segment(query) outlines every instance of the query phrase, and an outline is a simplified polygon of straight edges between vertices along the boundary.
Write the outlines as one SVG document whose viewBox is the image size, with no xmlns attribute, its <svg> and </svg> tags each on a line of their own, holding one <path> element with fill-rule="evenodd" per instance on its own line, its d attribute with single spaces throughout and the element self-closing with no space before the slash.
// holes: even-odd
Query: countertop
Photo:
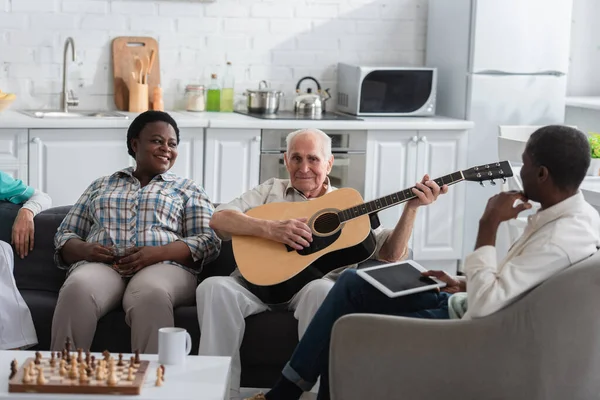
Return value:
<svg viewBox="0 0 600 400">
<path fill-rule="evenodd" d="M 589 109 L 596 110 L 600 110 L 600 96 L 585 96 L 583 97 L 566 97 L 566 103 L 567 107 L 573 107 Z"/>
<path fill-rule="evenodd" d="M 461 130 L 470 129 L 474 126 L 474 122 L 443 117 L 365 117 L 362 121 L 350 120 L 268 120 L 251 117 L 236 113 L 226 113 L 206 112 L 198 113 L 182 111 L 168 111 L 177 122 L 178 126 L 182 128 L 198 128 L 267 129 L 285 129 L 318 128 L 326 131 L 339 129 L 352 130 L 364 129 L 375 130 Z M 0 128 L 42 129 L 127 128 L 138 113 L 120 112 L 130 117 L 127 119 L 97 118 L 36 118 L 25 115 L 14 110 L 6 110 L 0 114 Z"/>
</svg>

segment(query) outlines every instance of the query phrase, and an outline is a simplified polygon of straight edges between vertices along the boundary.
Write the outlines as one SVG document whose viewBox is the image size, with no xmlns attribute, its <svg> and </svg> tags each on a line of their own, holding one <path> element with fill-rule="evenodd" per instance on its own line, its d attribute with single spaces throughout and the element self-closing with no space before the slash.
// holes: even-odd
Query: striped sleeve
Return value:
<svg viewBox="0 0 600 400">
<path fill-rule="evenodd" d="M 55 263 L 61 268 L 66 268 L 70 265 L 66 265 L 60 256 L 60 251 L 67 241 L 74 238 L 83 240 L 85 241 L 90 229 L 92 222 L 88 210 L 89 203 L 93 194 L 100 185 L 103 178 L 100 178 L 92 183 L 83 193 L 67 214 L 58 228 L 54 239 L 55 251 Z"/>
<path fill-rule="evenodd" d="M 195 186 L 185 205 L 183 227 L 183 237 L 181 240 L 189 246 L 194 262 L 201 261 L 202 265 L 216 259 L 220 250 L 221 242 L 214 231 L 210 228 L 209 223 L 214 211 L 214 207 L 203 189 L 198 186 Z"/>
</svg>

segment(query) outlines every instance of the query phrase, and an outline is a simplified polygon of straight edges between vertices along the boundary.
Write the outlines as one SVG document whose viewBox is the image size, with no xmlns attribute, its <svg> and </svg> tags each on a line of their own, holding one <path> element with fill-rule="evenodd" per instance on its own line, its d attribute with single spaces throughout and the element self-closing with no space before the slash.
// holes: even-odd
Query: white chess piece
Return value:
<svg viewBox="0 0 600 400">
<path fill-rule="evenodd" d="M 37 384 L 39 385 L 43 385 L 47 382 L 44 376 L 43 370 L 44 369 L 40 366 L 37 367 L 38 375 Z"/>
<path fill-rule="evenodd" d="M 127 380 L 130 381 L 134 381 L 135 377 L 134 378 L 133 367 L 129 367 L 128 372 Z"/>
</svg>

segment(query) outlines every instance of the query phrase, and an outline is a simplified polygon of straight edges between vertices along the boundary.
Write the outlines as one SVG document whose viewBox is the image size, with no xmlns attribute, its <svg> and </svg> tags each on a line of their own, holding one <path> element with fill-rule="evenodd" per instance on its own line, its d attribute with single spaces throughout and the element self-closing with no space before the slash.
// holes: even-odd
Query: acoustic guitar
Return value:
<svg viewBox="0 0 600 400">
<path fill-rule="evenodd" d="M 232 236 L 232 247 L 237 266 L 245 281 L 247 288 L 266 304 L 278 304 L 287 302 L 305 285 L 315 279 L 322 277 L 334 269 L 361 262 L 371 257 L 376 247 L 375 238 L 372 232 L 369 215 L 405 202 L 416 197 L 410 188 L 365 203 L 359 192 L 350 188 L 341 188 L 310 201 L 269 203 L 247 211 L 246 215 L 265 220 L 284 220 L 300 218 L 308 218 L 307 224 L 311 230 L 313 239 L 309 246 L 301 250 L 296 250 L 286 244 L 253 236 Z M 491 164 L 478 166 L 434 179 L 439 186 L 455 184 L 462 181 L 476 181 L 482 183 L 489 180 L 494 185 L 496 180 L 514 176 L 508 160 Z"/>
</svg>

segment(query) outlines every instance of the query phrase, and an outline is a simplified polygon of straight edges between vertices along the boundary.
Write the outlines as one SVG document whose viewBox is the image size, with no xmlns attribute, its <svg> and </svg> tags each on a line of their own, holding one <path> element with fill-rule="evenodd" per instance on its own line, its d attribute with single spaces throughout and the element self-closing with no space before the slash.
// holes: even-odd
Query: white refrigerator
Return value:
<svg viewBox="0 0 600 400">
<path fill-rule="evenodd" d="M 438 94 L 436 107 L 438 115 L 471 120 L 476 124 L 468 136 L 468 167 L 498 161 L 497 137 L 499 125 L 543 125 L 564 122 L 571 24 L 572 0 L 429 0 L 426 57 L 426 66 L 438 68 Z M 499 191 L 499 185 L 482 187 L 467 181 L 464 229 L 463 256 L 474 249 L 479 219 L 489 198 Z"/>
</svg>

